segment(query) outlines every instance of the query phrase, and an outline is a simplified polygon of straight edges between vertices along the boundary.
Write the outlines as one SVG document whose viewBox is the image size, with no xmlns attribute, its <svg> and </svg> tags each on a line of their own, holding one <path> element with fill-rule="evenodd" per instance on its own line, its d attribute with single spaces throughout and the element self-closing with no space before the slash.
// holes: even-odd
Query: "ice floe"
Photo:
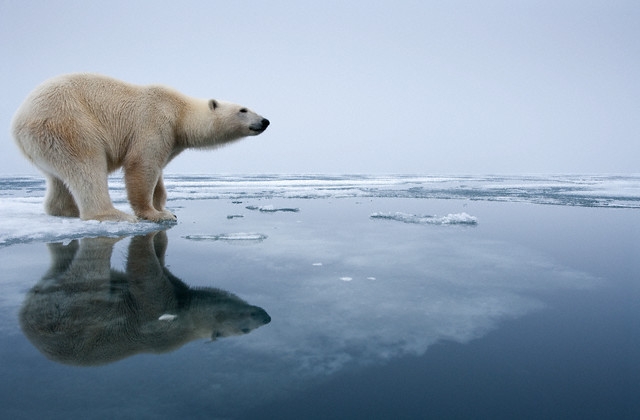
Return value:
<svg viewBox="0 0 640 420">
<path fill-rule="evenodd" d="M 298 212 L 301 210 L 298 208 L 287 208 L 285 207 L 281 208 L 275 207 L 272 205 L 267 205 L 265 206 L 246 206 L 246 209 L 251 210 L 257 210 L 261 212 L 266 212 L 270 213 L 279 212 Z"/>
<path fill-rule="evenodd" d="M 405 223 L 420 224 L 443 225 L 475 225 L 478 223 L 477 218 L 466 213 L 449 214 L 445 216 L 425 215 L 417 215 L 400 212 L 386 213 L 377 212 L 370 215 L 371 219 L 379 219 L 399 221 Z"/>
<path fill-rule="evenodd" d="M 207 234 L 197 234 L 182 236 L 186 239 L 198 241 L 226 241 L 233 242 L 237 241 L 248 242 L 261 242 L 267 238 L 267 235 L 259 233 L 224 233 L 220 234 L 215 234 L 211 235 Z"/>
<path fill-rule="evenodd" d="M 178 200 L 229 200 L 236 205 L 249 200 L 279 199 L 398 198 L 421 199 L 449 199 L 518 202 L 552 205 L 591 207 L 640 208 L 640 175 L 544 175 L 522 176 L 436 176 L 396 175 L 382 176 L 360 175 L 247 175 L 185 176 L 168 174 L 164 177 L 168 193 L 169 207 L 185 206 Z M 46 186 L 43 178 L 36 176 L 7 176 L 0 179 L 0 247 L 18 243 L 64 241 L 87 236 L 120 236 L 150 232 L 164 228 L 159 224 L 145 222 L 135 223 L 95 222 L 69 218 L 51 217 L 44 213 L 43 204 Z M 392 220 L 407 223 L 445 225 L 474 225 L 478 223 L 476 217 L 463 213 L 451 214 L 444 216 L 428 216 L 397 212 L 393 213 L 373 213 L 370 218 Z M 130 213 L 124 182 L 120 175 L 109 178 L 110 195 L 117 208 Z M 269 205 L 248 205 L 246 209 L 265 213 L 286 212 L 299 212 L 300 208 Z M 243 216 L 235 213 L 226 217 L 231 219 Z"/>
<path fill-rule="evenodd" d="M 0 247 L 19 243 L 38 242 L 63 242 L 84 237 L 108 236 L 113 237 L 126 236 L 134 234 L 143 234 L 165 229 L 170 226 L 156 223 L 142 221 L 137 223 L 121 222 L 112 222 L 84 221 L 77 218 L 58 217 L 45 215 L 41 198 L 25 197 L 2 197 L 0 201 Z M 126 211 L 129 209 L 121 208 Z"/>
<path fill-rule="evenodd" d="M 235 201 L 265 198 L 351 198 L 356 197 L 457 199 L 516 202 L 589 207 L 607 207 L 640 208 L 640 175 L 570 175 L 468 176 L 464 175 L 442 176 L 407 175 L 295 175 L 185 176 L 165 175 L 165 184 L 169 192 L 169 200 L 228 199 Z M 115 179 L 112 184 L 115 188 L 120 187 Z"/>
</svg>

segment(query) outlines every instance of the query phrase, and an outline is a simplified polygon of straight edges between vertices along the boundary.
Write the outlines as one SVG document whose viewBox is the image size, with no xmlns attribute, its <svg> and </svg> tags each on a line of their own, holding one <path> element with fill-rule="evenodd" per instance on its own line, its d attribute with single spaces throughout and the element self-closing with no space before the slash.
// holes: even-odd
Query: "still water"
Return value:
<svg viewBox="0 0 640 420">
<path fill-rule="evenodd" d="M 1 308 L 0 321 L 0 417 L 10 419 L 202 418 L 217 419 L 580 418 L 640 418 L 640 180 L 636 177 L 436 178 L 402 177 L 175 177 L 167 179 L 171 209 L 179 216 L 177 225 L 98 223 L 47 217 L 41 207 L 44 185 L 38 178 L 3 178 L 0 208 L 7 217 L 0 227 Z M 112 192 L 117 206 L 125 206 L 121 181 L 115 179 Z"/>
</svg>

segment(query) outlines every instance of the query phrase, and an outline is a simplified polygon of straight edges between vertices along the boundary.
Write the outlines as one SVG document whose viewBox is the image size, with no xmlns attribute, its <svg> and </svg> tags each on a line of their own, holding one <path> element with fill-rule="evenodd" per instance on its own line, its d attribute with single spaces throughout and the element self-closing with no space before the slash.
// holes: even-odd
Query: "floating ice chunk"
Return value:
<svg viewBox="0 0 640 420">
<path fill-rule="evenodd" d="M 367 280 L 376 280 L 376 277 L 367 277 Z"/>
<path fill-rule="evenodd" d="M 272 205 L 268 205 L 264 206 L 246 206 L 246 209 L 251 210 L 257 210 L 261 212 L 300 212 L 299 208 L 277 208 Z"/>
<path fill-rule="evenodd" d="M 225 233 L 221 234 L 210 235 L 204 234 L 188 235 L 182 237 L 190 240 L 203 241 L 247 241 L 260 242 L 267 238 L 267 235 L 259 233 Z"/>
<path fill-rule="evenodd" d="M 440 217 L 433 215 L 417 215 L 400 212 L 390 213 L 385 213 L 377 212 L 370 215 L 371 218 L 376 219 L 382 219 L 398 221 L 406 223 L 419 224 L 448 225 L 454 224 L 471 225 L 477 225 L 477 218 L 464 212 L 462 213 L 450 214 Z"/>
<path fill-rule="evenodd" d="M 108 221 L 101 222 L 93 220 L 84 221 L 78 218 L 58 217 L 45 214 L 41 198 L 33 197 L 0 197 L 0 238 L 0 248 L 14 244 L 34 242 L 61 242 L 68 243 L 73 240 L 85 237 L 94 237 L 103 236 L 114 237 L 141 234 L 167 229 L 170 225 L 143 221 L 136 223 Z M 2 186 L 0 182 L 0 192 Z"/>
<path fill-rule="evenodd" d="M 314 266 L 321 266 L 324 264 L 320 262 L 316 262 L 316 263 L 311 264 Z"/>
<path fill-rule="evenodd" d="M 163 314 L 157 319 L 160 321 L 173 321 L 176 317 L 177 319 L 177 315 L 171 314 Z"/>
<path fill-rule="evenodd" d="M 353 280 L 353 278 L 352 277 L 348 277 L 344 276 L 346 277 L 340 277 L 340 280 L 348 282 Z"/>
</svg>

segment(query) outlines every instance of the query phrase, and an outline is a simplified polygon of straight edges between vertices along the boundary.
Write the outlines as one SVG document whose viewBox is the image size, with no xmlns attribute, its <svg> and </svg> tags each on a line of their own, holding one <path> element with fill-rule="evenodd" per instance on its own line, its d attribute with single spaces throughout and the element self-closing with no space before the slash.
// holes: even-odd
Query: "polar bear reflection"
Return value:
<svg viewBox="0 0 640 420">
<path fill-rule="evenodd" d="M 40 282 L 30 290 L 21 309 L 20 320 L 24 333 L 35 346 L 50 359 L 64 363 L 78 365 L 94 365 L 108 363 L 142 352 L 159 353 L 175 350 L 190 341 L 205 337 L 214 340 L 219 337 L 243 334 L 270 322 L 270 317 L 263 309 L 248 304 L 232 294 L 214 288 L 192 289 L 169 272 L 164 266 L 164 255 L 167 244 L 167 234 L 163 231 L 133 238 L 130 243 L 125 273 L 112 269 L 110 261 L 113 247 L 119 238 L 86 238 L 66 245 L 48 244 L 52 259 L 51 266 Z"/>
</svg>

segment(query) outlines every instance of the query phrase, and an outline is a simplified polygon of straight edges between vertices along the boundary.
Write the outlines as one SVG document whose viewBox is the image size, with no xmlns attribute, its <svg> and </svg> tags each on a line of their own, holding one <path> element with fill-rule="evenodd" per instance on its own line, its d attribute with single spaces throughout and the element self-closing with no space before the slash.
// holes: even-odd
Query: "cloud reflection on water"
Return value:
<svg viewBox="0 0 640 420">
<path fill-rule="evenodd" d="M 234 399 L 234 393 L 249 386 L 266 397 L 281 395 L 347 369 L 376 365 L 404 355 L 422 355 L 435 343 L 446 340 L 464 343 L 481 337 L 507 319 L 514 319 L 544 308 L 543 295 L 564 290 L 594 289 L 601 282 L 589 274 L 556 264 L 549 257 L 510 243 L 463 234 L 468 228 L 445 226 L 420 226 L 392 223 L 370 222 L 376 227 L 357 236 L 347 229 L 342 234 L 318 224 L 289 231 L 279 224 L 278 231 L 256 247 L 256 256 L 248 251 L 241 257 L 255 276 L 248 280 L 248 290 L 271 314 L 274 322 L 247 340 L 229 340 L 210 351 L 217 368 L 211 375 L 225 385 L 217 391 L 225 401 Z M 201 243 L 203 253 L 214 261 L 228 260 L 236 248 L 219 242 Z M 216 268 L 221 271 L 229 270 L 237 262 L 231 261 Z M 238 370 L 242 372 L 243 381 L 233 379 Z M 267 386 L 275 382 L 282 383 L 280 387 Z"/>
</svg>

